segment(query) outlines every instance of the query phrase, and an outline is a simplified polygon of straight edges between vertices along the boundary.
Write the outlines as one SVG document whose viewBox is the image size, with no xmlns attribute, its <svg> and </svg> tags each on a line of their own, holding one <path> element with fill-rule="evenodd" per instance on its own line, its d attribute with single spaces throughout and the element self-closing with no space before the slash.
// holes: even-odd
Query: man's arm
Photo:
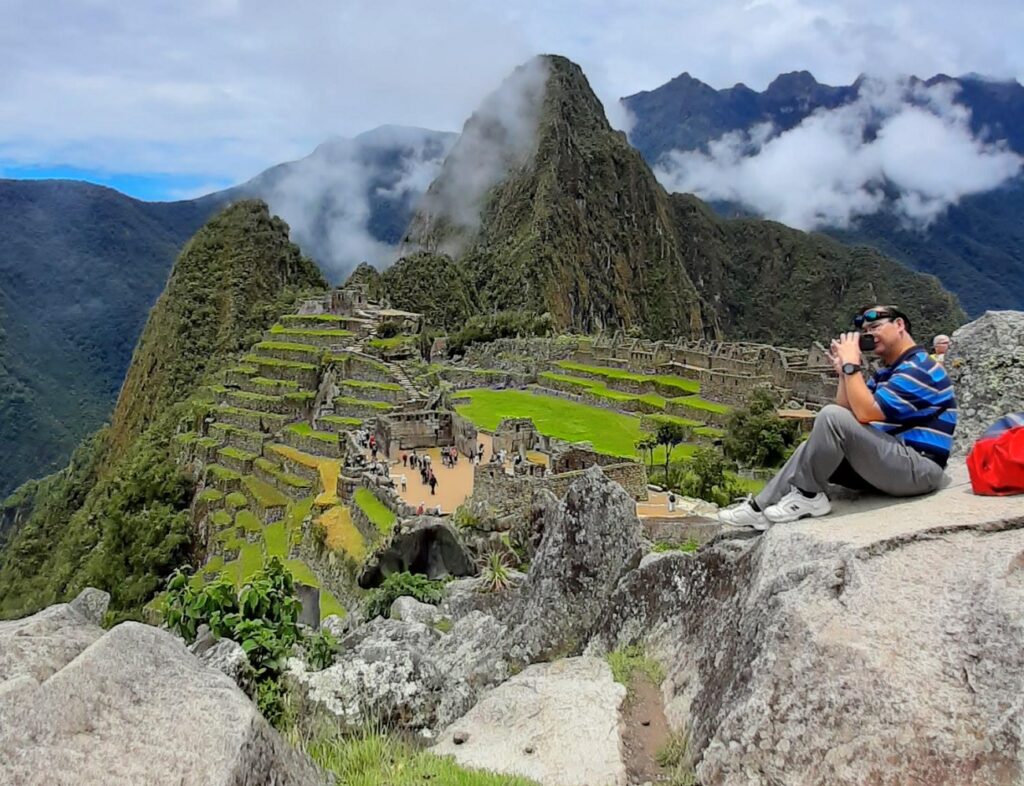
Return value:
<svg viewBox="0 0 1024 786">
<path fill-rule="evenodd" d="M 885 415 L 877 403 L 862 374 L 857 373 L 850 375 L 843 375 L 841 379 L 840 392 L 837 396 L 844 395 L 847 400 L 847 406 L 861 423 L 886 420 Z M 862 358 L 859 343 L 859 333 L 851 332 L 842 335 L 836 343 L 835 352 L 842 364 L 848 363 L 861 364 Z"/>
</svg>

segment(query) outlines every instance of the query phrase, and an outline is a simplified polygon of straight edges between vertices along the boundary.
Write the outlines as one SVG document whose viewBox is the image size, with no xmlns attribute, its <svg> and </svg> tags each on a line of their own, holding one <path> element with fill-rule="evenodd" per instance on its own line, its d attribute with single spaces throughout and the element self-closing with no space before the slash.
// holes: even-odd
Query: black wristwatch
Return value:
<svg viewBox="0 0 1024 786">
<path fill-rule="evenodd" d="M 852 375 L 859 372 L 862 368 L 862 364 L 847 363 L 842 364 L 842 372 L 846 375 Z"/>
</svg>

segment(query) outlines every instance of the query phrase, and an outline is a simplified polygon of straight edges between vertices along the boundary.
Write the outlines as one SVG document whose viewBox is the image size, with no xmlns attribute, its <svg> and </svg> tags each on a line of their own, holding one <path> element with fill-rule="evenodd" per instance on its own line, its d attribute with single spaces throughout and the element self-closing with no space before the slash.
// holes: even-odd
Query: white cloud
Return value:
<svg viewBox="0 0 1024 786">
<path fill-rule="evenodd" d="M 1003 145 L 984 142 L 971 134 L 969 111 L 957 104 L 947 84 L 928 88 L 903 81 L 866 80 L 856 101 L 832 110 L 819 110 L 793 129 L 780 133 L 766 123 L 747 131 L 727 134 L 709 145 L 708 151 L 671 151 L 654 171 L 668 190 L 694 193 L 705 199 L 739 202 L 763 215 L 801 229 L 849 225 L 856 217 L 891 208 L 909 225 L 924 227 L 964 196 L 992 189 L 1019 173 L 1024 160 Z"/>
<path fill-rule="evenodd" d="M 264 0 L 182 0 L 172 3 L 60 0 L 4 0 L 0 44 L 0 156 L 22 165 L 58 163 L 110 171 L 188 174 L 213 180 L 242 180 L 279 161 L 296 158 L 332 135 L 351 136 L 387 122 L 453 131 L 514 67 L 537 53 L 561 53 L 582 64 L 616 124 L 628 123 L 614 104 L 618 97 L 657 86 L 684 70 L 719 88 L 742 81 L 759 90 L 780 72 L 808 68 L 822 81 L 848 83 L 860 72 L 920 74 L 977 72 L 1014 77 L 1024 76 L 1024 8 L 1015 0 L 968 4 L 952 0 L 859 0 L 723 0 L 715 4 L 689 1 L 563 0 L 518 5 L 480 0 L 379 0 L 369 3 L 318 0 L 289 4 Z"/>
</svg>

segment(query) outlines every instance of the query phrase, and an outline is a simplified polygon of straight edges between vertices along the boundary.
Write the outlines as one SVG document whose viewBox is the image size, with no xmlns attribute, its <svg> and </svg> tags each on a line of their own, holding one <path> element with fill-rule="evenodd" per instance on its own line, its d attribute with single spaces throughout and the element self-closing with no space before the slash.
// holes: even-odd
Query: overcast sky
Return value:
<svg viewBox="0 0 1024 786">
<path fill-rule="evenodd" d="M 606 106 L 618 97 L 658 86 L 684 70 L 718 88 L 741 82 L 760 90 L 780 72 L 807 68 L 825 83 L 850 83 L 861 71 L 879 75 L 977 72 L 1004 78 L 1024 75 L 1024 3 L 1014 0 L 965 3 L 960 0 L 752 0 L 668 0 L 516 3 L 475 0 L 372 0 L 305 0 L 295 3 L 265 0 L 0 0 L 0 176 L 74 176 L 108 183 L 144 198 L 172 198 L 239 183 L 274 163 L 303 156 L 329 135 L 351 136 L 388 122 L 455 131 L 478 103 L 517 64 L 542 51 L 563 54 L 581 63 Z"/>
</svg>

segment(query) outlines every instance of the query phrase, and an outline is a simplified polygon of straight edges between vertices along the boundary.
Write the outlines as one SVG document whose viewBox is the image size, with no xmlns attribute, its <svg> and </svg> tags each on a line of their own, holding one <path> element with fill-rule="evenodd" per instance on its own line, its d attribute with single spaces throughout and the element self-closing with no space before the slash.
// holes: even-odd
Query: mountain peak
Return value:
<svg viewBox="0 0 1024 786">
<path fill-rule="evenodd" d="M 799 95 L 807 93 L 822 85 L 813 76 L 809 71 L 803 70 L 780 74 L 767 87 L 765 93 L 780 95 Z"/>
</svg>

